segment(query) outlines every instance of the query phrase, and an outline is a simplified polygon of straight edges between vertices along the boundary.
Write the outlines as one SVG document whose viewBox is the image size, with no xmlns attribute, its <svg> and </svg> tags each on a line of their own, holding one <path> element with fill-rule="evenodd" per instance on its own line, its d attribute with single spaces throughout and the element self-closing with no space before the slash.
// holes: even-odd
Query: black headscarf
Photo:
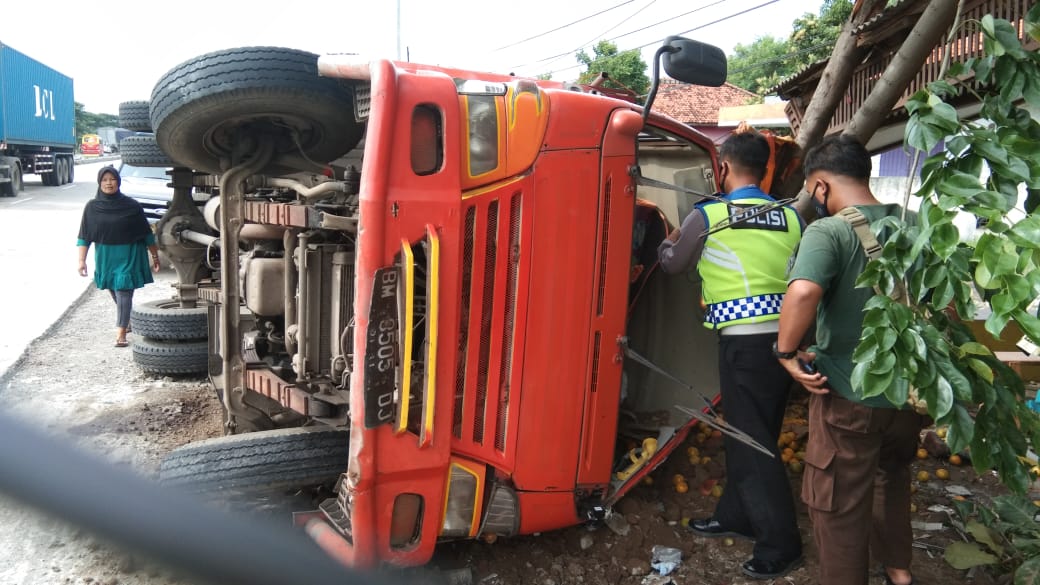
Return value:
<svg viewBox="0 0 1040 585">
<path fill-rule="evenodd" d="M 100 187 L 101 180 L 107 172 L 116 177 L 117 185 L 121 185 L 121 178 L 117 170 L 110 165 L 99 170 L 97 180 L 99 185 L 96 196 L 85 205 L 78 237 L 83 241 L 104 244 L 128 244 L 143 239 L 151 230 L 140 204 L 117 189 L 116 193 L 110 195 L 103 193 Z"/>
</svg>

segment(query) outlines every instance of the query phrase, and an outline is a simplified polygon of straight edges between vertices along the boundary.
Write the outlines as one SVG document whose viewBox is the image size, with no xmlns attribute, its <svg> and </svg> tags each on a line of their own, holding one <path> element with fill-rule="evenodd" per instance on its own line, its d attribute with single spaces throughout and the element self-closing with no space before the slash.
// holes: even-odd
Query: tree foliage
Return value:
<svg viewBox="0 0 1040 585">
<path fill-rule="evenodd" d="M 727 82 L 762 96 L 794 71 L 787 58 L 789 51 L 789 42 L 765 35 L 748 45 L 738 44 L 734 47 L 733 54 L 728 57 L 728 69 Z"/>
<path fill-rule="evenodd" d="M 728 57 L 729 71 L 728 82 L 760 95 L 764 94 L 782 80 L 809 65 L 828 57 L 842 27 L 851 14 L 853 5 L 852 0 L 825 0 L 817 14 L 806 13 L 793 21 L 791 34 L 787 40 L 769 36 L 760 37 L 748 45 L 739 44 L 734 47 L 733 54 Z"/>
<path fill-rule="evenodd" d="M 1040 342 L 1040 320 L 1026 309 L 1040 294 L 1040 215 L 1034 211 L 1016 222 L 1012 210 L 1028 189 L 1040 188 L 1040 126 L 1023 107 L 1023 103 L 1040 109 L 1040 55 L 1023 48 L 1011 23 L 989 16 L 960 25 L 978 28 L 984 39 L 984 56 L 951 65 L 944 76 L 910 98 L 905 138 L 908 147 L 925 154 L 943 141 L 946 147 L 924 161 L 921 173 L 920 206 L 916 223 L 888 217 L 873 228 L 893 230 L 879 258 L 870 262 L 858 281 L 861 286 L 878 286 L 887 293 L 903 280 L 912 302 L 904 306 L 880 294 L 867 304 L 860 343 L 854 356 L 853 386 L 865 396 L 884 394 L 893 404 L 917 403 L 939 424 L 951 426 L 947 439 L 954 452 L 969 447 L 974 468 L 981 473 L 996 468 L 1003 484 L 1020 494 L 1034 481 L 1029 469 L 1037 464 L 1024 457 L 1028 449 L 1040 450 L 1040 417 L 1025 404 L 1022 379 L 975 339 L 961 321 L 974 319 L 979 295 L 991 309 L 985 328 L 997 338 L 1011 320 L 1016 322 L 1033 342 Z M 987 219 L 987 230 L 976 242 L 962 242 L 953 221 L 959 211 Z M 950 101 L 967 90 L 982 103 L 977 120 L 961 119 Z M 1027 17 L 1027 33 L 1040 40 L 1040 6 L 1032 7 Z M 969 87 L 956 80 L 974 78 Z M 911 264 L 919 267 L 906 279 Z"/>
<path fill-rule="evenodd" d="M 587 68 L 579 77 L 579 83 L 590 83 L 599 76 L 601 72 L 606 72 L 612 80 L 632 90 L 638 95 L 644 95 L 649 90 L 650 80 L 646 74 L 647 64 L 643 61 L 638 49 L 619 51 L 616 44 L 602 39 L 593 48 L 593 52 L 591 56 L 583 49 L 576 54 L 576 60 Z"/>
<path fill-rule="evenodd" d="M 86 111 L 84 104 L 78 102 L 74 102 L 75 112 L 75 134 L 77 138 L 81 137 L 85 134 L 91 134 L 96 133 L 98 128 L 108 126 L 115 127 L 119 127 L 119 119 L 117 115 L 109 114 L 99 114 Z"/>
</svg>

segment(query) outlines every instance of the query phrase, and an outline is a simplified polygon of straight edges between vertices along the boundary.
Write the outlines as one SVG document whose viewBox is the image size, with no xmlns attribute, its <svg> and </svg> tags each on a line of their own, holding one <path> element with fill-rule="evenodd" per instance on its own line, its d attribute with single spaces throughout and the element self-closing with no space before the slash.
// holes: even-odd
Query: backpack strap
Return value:
<svg viewBox="0 0 1040 585">
<path fill-rule="evenodd" d="M 877 259 L 882 253 L 882 246 L 871 230 L 869 222 L 865 216 L 856 207 L 850 206 L 838 212 L 836 216 L 847 222 L 852 228 L 858 238 L 865 253 L 869 260 Z M 889 297 L 896 301 L 903 303 L 907 298 L 905 287 L 902 281 L 897 281 L 895 287 Z M 877 294 L 883 294 L 879 287 L 875 285 L 874 289 Z"/>
</svg>

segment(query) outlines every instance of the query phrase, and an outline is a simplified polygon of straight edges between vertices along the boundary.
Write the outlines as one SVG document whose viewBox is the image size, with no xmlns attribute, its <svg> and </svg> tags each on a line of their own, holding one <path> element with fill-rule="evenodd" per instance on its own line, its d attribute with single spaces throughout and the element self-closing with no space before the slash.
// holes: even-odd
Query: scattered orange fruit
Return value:
<svg viewBox="0 0 1040 585">
<path fill-rule="evenodd" d="M 711 490 L 711 495 L 716 498 L 720 498 L 723 493 L 723 487 L 718 484 L 714 485 Z"/>
<path fill-rule="evenodd" d="M 646 485 L 653 485 L 653 479 L 652 477 L 648 475 L 643 478 L 643 483 Z"/>
<path fill-rule="evenodd" d="M 957 454 L 952 454 L 949 458 L 949 462 L 951 465 L 960 466 L 963 462 L 961 457 Z"/>
<path fill-rule="evenodd" d="M 920 448 L 916 450 L 916 455 L 918 459 L 924 459 L 928 458 L 928 452 L 924 448 Z"/>
<path fill-rule="evenodd" d="M 936 477 L 944 480 L 949 479 L 950 475 L 949 471 L 944 468 L 938 468 L 935 472 Z"/>
<path fill-rule="evenodd" d="M 684 483 L 686 481 L 684 476 L 678 473 L 673 476 L 672 481 L 673 481 L 673 485 L 676 485 L 680 483 Z"/>
<path fill-rule="evenodd" d="M 941 427 L 937 429 L 936 434 L 941 438 L 945 439 L 947 435 L 947 428 L 945 427 Z"/>
<path fill-rule="evenodd" d="M 688 528 L 691 520 L 689 517 L 682 517 L 680 520 L 680 525 L 684 528 Z"/>
<path fill-rule="evenodd" d="M 684 481 L 683 482 L 677 483 L 674 487 L 675 491 L 680 494 L 687 493 L 689 489 L 689 485 Z"/>
<path fill-rule="evenodd" d="M 923 482 L 930 480 L 930 475 L 928 471 L 922 470 L 918 472 L 916 477 L 918 481 Z"/>
<path fill-rule="evenodd" d="M 803 471 L 803 465 L 801 461 L 794 459 L 789 462 L 788 464 L 791 470 L 796 473 L 799 473 Z"/>
<path fill-rule="evenodd" d="M 689 459 L 690 463 L 695 466 L 701 464 L 702 462 L 701 458 L 697 456 L 691 456 Z"/>
<path fill-rule="evenodd" d="M 702 465 L 706 465 L 711 462 L 711 457 L 708 457 L 706 456 L 701 458 L 701 463 Z"/>
<path fill-rule="evenodd" d="M 691 446 L 687 448 L 687 455 L 692 458 L 693 457 L 699 456 L 699 451 L 697 447 Z"/>
<path fill-rule="evenodd" d="M 733 538 L 729 537 L 725 537 L 723 541 L 724 546 L 733 546 L 735 542 Z"/>
</svg>

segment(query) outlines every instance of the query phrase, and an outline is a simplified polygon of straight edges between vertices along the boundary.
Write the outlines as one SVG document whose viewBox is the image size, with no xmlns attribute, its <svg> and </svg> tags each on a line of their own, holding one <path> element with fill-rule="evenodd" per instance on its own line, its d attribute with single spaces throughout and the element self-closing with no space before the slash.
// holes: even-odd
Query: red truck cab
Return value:
<svg viewBox="0 0 1040 585">
<path fill-rule="evenodd" d="M 353 344 L 355 359 L 350 392 L 350 461 L 333 498 L 322 504 L 323 519 L 310 522 L 309 531 L 334 554 L 353 565 L 425 563 L 438 540 L 536 533 L 596 519 L 681 443 L 696 419 L 673 407 L 702 408 L 704 400 L 624 359 L 622 338 L 682 378 L 698 381 L 705 398 L 717 394 L 715 341 L 699 324 L 697 284 L 686 278 L 663 277 L 654 269 L 657 245 L 691 208 L 696 198 L 686 193 L 636 185 L 636 174 L 712 194 L 717 164 L 713 143 L 693 129 L 656 114 L 644 118 L 640 106 L 598 92 L 548 82 L 382 61 L 362 67 L 326 58 L 318 64 L 323 74 L 362 82 L 369 97 L 364 165 L 379 170 L 362 176 Z M 627 460 L 632 440 L 643 447 Z"/>
</svg>

